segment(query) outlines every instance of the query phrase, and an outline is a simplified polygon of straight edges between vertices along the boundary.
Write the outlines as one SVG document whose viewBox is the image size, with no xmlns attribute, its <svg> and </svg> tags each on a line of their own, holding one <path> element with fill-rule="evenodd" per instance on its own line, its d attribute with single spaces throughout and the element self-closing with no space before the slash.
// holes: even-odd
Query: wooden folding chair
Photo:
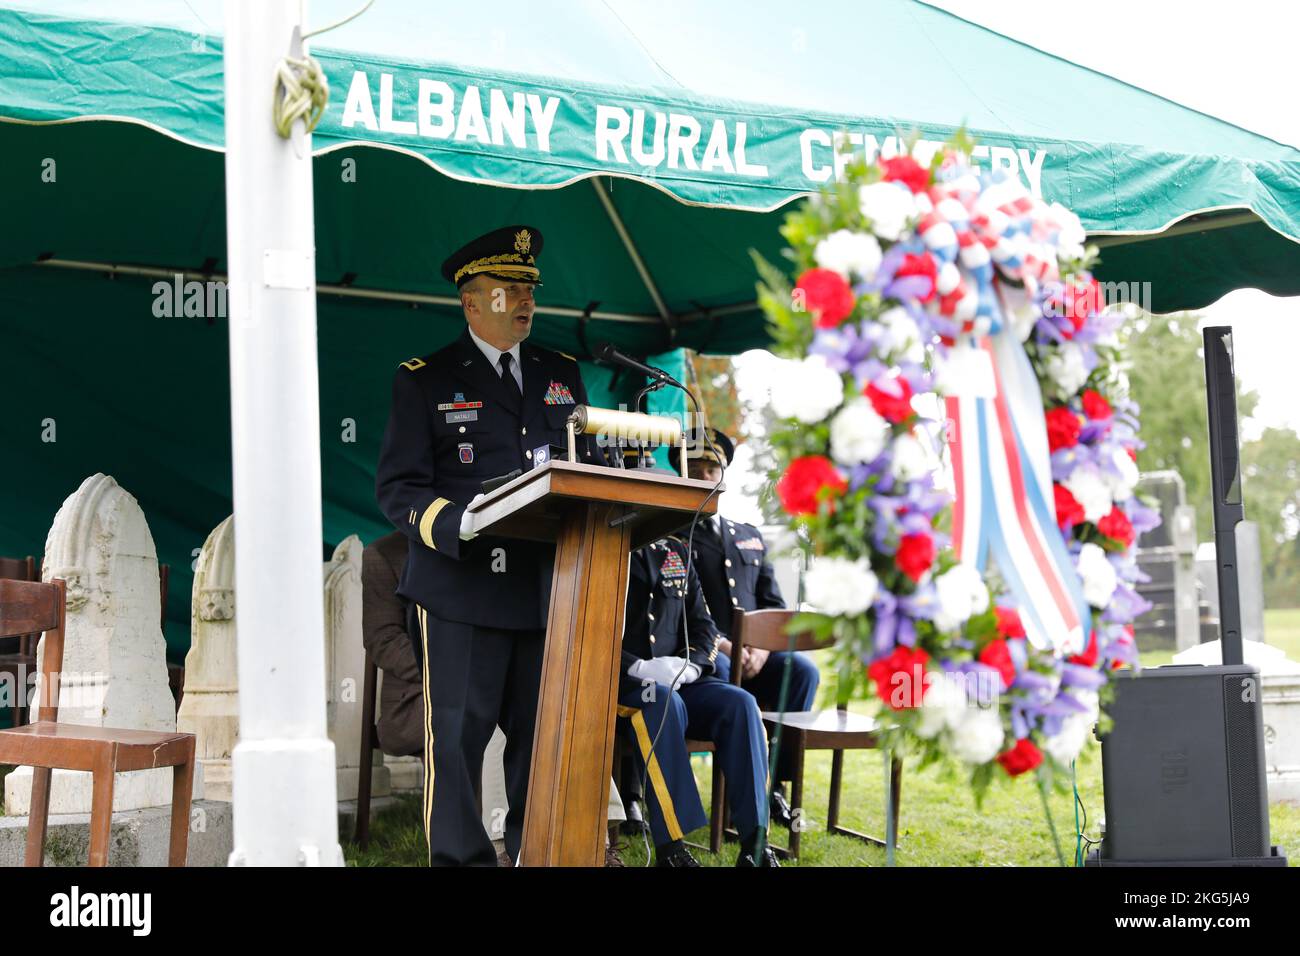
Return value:
<svg viewBox="0 0 1300 956">
<path fill-rule="evenodd" d="M 829 802 L 826 831 L 885 847 L 896 843 L 903 762 L 896 754 L 891 760 L 889 787 L 889 812 L 886 822 L 887 834 L 884 840 L 839 825 L 844 750 L 879 749 L 879 724 L 872 718 L 849 712 L 844 703 L 833 710 L 798 712 L 762 712 L 770 734 L 779 726 L 781 730 L 781 750 L 791 746 L 795 753 L 795 771 L 791 789 L 791 806 L 797 813 L 803 804 L 805 753 L 810 750 L 833 750 Z M 795 612 L 781 608 L 747 612 L 736 609 L 730 639 L 732 643 L 732 683 L 740 685 L 742 677 L 741 661 L 743 648 L 747 646 L 773 651 L 811 651 L 830 646 L 832 641 L 819 639 L 811 633 L 787 634 L 786 629 Z M 772 847 L 777 854 L 793 859 L 798 858 L 801 829 L 796 826 L 791 828 L 788 848 Z M 728 830 L 726 835 L 735 837 L 735 830 Z M 715 776 L 715 808 L 718 782 Z"/>
<path fill-rule="evenodd" d="M 48 583 L 0 580 L 0 637 L 45 632 L 45 645 L 41 671 L 41 703 L 37 722 L 0 732 L 0 763 L 30 766 L 34 768 L 25 861 L 26 866 L 43 866 L 52 769 L 88 771 L 94 775 L 90 833 L 89 866 L 107 866 L 110 841 L 115 773 L 166 767 L 173 767 L 173 793 L 169 855 L 169 866 L 180 867 L 186 862 L 196 737 L 190 734 L 93 727 L 58 723 L 59 684 L 63 663 L 66 598 L 66 583 L 59 578 Z"/>
<path fill-rule="evenodd" d="M 14 696 L 10 706 L 11 726 L 16 727 L 25 723 L 27 715 L 25 703 L 27 692 L 27 676 L 36 670 L 36 645 L 40 634 L 21 634 L 4 643 L 12 643 L 11 648 L 0 652 L 0 676 L 8 675 Z M 39 581 L 39 569 L 32 555 L 22 559 L 0 557 L 0 578 L 23 581 Z"/>
</svg>

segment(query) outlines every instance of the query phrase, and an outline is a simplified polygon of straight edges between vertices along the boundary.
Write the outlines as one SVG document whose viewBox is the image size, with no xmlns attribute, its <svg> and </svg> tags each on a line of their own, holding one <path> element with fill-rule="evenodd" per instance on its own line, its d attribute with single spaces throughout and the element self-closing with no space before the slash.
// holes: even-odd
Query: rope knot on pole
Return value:
<svg viewBox="0 0 1300 956">
<path fill-rule="evenodd" d="M 301 118 L 305 124 L 305 133 L 312 133 L 322 117 L 330 95 L 328 81 L 318 61 L 305 55 L 300 57 L 286 56 L 276 65 L 275 88 L 273 103 L 273 119 L 275 127 L 281 137 L 287 139 L 291 137 L 293 124 Z"/>
</svg>

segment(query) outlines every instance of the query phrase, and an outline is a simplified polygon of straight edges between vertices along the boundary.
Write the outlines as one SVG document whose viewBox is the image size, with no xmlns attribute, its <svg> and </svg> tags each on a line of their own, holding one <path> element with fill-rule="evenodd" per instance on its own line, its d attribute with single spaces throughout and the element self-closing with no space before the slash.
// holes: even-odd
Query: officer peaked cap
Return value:
<svg viewBox="0 0 1300 956">
<path fill-rule="evenodd" d="M 463 246 L 446 259 L 441 266 L 442 277 L 459 288 L 478 275 L 486 275 L 505 281 L 523 281 L 540 285 L 540 274 L 536 262 L 543 248 L 543 235 L 535 227 L 524 225 L 514 225 L 500 228 L 480 236 Z"/>
</svg>

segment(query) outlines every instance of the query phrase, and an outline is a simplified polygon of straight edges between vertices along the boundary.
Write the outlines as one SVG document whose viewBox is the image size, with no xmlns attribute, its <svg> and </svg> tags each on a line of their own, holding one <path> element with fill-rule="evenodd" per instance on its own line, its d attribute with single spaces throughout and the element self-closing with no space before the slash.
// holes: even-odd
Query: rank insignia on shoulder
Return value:
<svg viewBox="0 0 1300 956">
<path fill-rule="evenodd" d="M 474 462 L 474 451 L 472 443 L 459 443 L 458 448 L 459 459 L 462 463 L 469 464 Z"/>
<path fill-rule="evenodd" d="M 427 363 L 422 359 L 417 357 L 400 363 L 400 365 L 410 371 L 415 371 L 424 367 Z"/>
<path fill-rule="evenodd" d="M 568 386 L 554 380 L 552 380 L 547 390 L 544 401 L 548 405 L 571 404 L 575 404 L 575 401 Z"/>
</svg>

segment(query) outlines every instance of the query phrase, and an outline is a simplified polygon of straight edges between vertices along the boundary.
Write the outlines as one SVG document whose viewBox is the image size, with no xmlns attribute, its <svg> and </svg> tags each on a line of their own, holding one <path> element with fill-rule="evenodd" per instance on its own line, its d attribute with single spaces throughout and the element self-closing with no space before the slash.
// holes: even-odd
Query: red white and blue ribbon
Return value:
<svg viewBox="0 0 1300 956">
<path fill-rule="evenodd" d="M 1083 652 L 1091 626 L 1090 613 L 1076 570 L 1057 526 L 1042 401 L 1038 383 L 1023 348 L 1006 321 L 995 333 L 975 337 L 954 347 L 950 360 L 964 367 L 962 388 L 946 399 L 950 431 L 949 444 L 956 490 L 953 518 L 953 542 L 958 558 L 984 571 L 991 556 L 1017 601 L 1028 639 L 1038 647 L 1054 647 L 1065 654 Z"/>
</svg>

